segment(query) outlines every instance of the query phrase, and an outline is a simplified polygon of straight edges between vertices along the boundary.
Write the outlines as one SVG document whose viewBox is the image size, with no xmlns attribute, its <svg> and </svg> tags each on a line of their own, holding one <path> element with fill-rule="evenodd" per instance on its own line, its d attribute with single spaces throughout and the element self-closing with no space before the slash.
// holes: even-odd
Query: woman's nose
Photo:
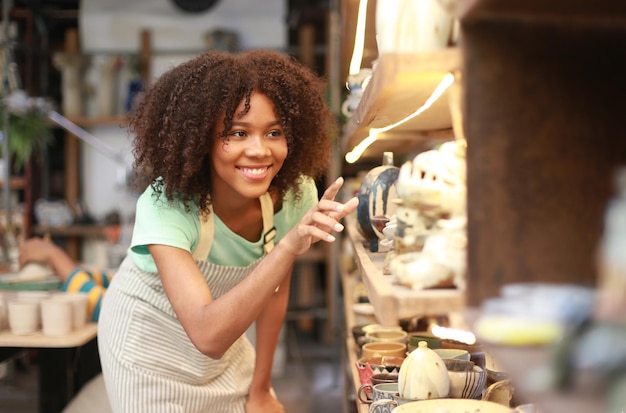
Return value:
<svg viewBox="0 0 626 413">
<path fill-rule="evenodd" d="M 259 136 L 254 136 L 248 141 L 247 152 L 250 156 L 264 156 L 270 153 L 270 150 L 268 145 L 264 138 Z"/>
</svg>

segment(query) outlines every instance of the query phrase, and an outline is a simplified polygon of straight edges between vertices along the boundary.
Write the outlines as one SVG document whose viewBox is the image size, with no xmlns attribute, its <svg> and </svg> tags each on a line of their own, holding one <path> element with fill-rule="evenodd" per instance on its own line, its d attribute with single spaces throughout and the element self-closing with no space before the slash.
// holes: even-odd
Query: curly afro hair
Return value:
<svg viewBox="0 0 626 413">
<path fill-rule="evenodd" d="M 272 102 L 287 138 L 288 154 L 282 168 L 271 183 L 271 191 L 283 195 L 289 190 L 294 190 L 297 198 L 301 195 L 299 185 L 302 175 L 316 179 L 323 175 L 329 163 L 331 150 L 331 136 L 337 133 L 337 122 L 324 101 L 325 84 L 318 76 L 294 59 L 279 52 L 257 50 L 240 53 L 213 51 L 207 52 L 166 72 L 138 99 L 129 119 L 129 131 L 134 134 L 133 152 L 135 157 L 134 168 L 141 182 L 150 182 L 158 196 L 164 195 L 169 200 L 180 199 L 188 209 L 192 202 L 197 202 L 201 213 L 208 214 L 211 194 L 211 149 L 216 130 L 225 130 L 217 139 L 225 139 L 224 133 L 229 130 L 238 105 L 245 100 L 245 112 L 249 109 L 250 96 L 253 91 L 266 95 Z M 224 116 L 223 125 L 216 124 Z"/>
</svg>

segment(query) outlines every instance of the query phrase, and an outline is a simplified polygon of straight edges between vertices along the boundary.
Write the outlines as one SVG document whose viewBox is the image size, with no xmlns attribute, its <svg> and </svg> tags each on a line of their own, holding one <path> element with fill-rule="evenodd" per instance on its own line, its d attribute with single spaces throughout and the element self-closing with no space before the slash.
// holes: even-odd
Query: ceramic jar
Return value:
<svg viewBox="0 0 626 413">
<path fill-rule="evenodd" d="M 440 356 L 428 347 L 426 341 L 420 341 L 417 348 L 409 354 L 400 367 L 398 382 L 399 388 L 399 395 L 403 398 L 424 400 L 427 399 L 444 398 L 448 396 L 450 389 L 450 380 L 447 368 Z"/>
</svg>

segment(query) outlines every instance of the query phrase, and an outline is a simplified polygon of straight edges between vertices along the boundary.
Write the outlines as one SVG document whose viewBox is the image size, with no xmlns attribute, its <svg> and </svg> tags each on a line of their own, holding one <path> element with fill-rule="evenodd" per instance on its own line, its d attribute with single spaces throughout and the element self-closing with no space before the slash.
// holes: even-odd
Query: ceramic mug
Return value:
<svg viewBox="0 0 626 413">
<path fill-rule="evenodd" d="M 392 399 L 397 396 L 398 392 L 398 383 L 380 383 L 375 385 L 367 384 L 360 386 L 357 392 L 357 398 L 362 402 L 366 404 L 370 404 L 379 400 Z"/>
<path fill-rule="evenodd" d="M 372 402 L 370 406 L 369 413 L 390 413 L 394 412 L 396 407 L 409 403 L 414 402 L 419 400 L 415 399 L 411 399 L 402 397 L 397 394 L 391 399 L 382 399 Z"/>
</svg>

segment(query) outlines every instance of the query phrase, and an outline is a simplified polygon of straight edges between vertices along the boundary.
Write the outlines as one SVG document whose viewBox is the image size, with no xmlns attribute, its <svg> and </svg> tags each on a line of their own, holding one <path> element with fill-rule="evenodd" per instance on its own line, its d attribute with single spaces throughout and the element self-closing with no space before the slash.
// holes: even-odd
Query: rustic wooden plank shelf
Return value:
<svg viewBox="0 0 626 413">
<path fill-rule="evenodd" d="M 465 292 L 458 289 L 438 289 L 414 290 L 393 284 L 391 275 L 384 275 L 382 270 L 386 253 L 370 252 L 366 247 L 366 242 L 359 232 L 355 218 L 351 217 L 347 222 L 348 234 L 354 248 L 355 258 L 367 290 L 369 299 L 374 307 L 377 320 L 383 325 L 397 325 L 400 319 L 421 316 L 448 314 L 452 312 L 462 312 L 465 307 Z"/>
<path fill-rule="evenodd" d="M 415 54 L 383 54 L 376 62 L 371 79 L 355 112 L 344 127 L 343 133 L 342 146 L 345 153 L 351 150 L 368 135 L 371 128 L 382 128 L 401 120 L 413 113 L 424 104 L 447 73 L 459 71 L 461 63 L 461 52 L 456 48 L 448 48 L 440 50 Z M 426 141 L 448 139 L 453 138 L 449 91 L 446 91 L 433 105 L 418 116 L 386 133 L 370 146 L 361 158 L 379 159 L 383 151 L 404 152 Z"/>
</svg>

